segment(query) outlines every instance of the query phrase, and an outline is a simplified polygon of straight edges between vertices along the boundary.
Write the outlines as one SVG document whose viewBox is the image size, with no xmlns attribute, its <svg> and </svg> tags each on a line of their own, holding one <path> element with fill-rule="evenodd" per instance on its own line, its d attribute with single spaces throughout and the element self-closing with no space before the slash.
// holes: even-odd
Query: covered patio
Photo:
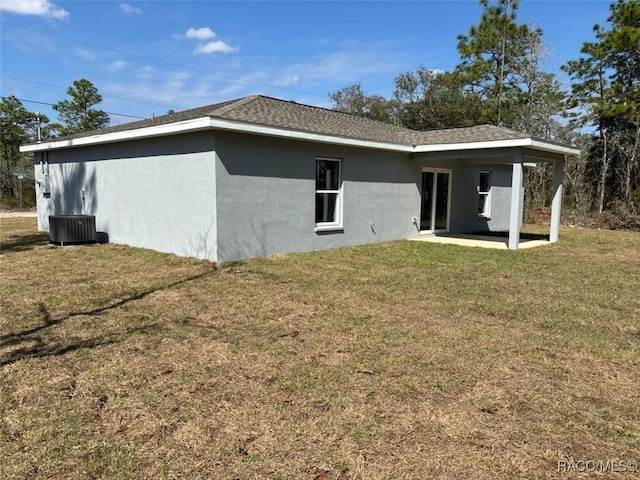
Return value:
<svg viewBox="0 0 640 480">
<path fill-rule="evenodd" d="M 452 171 L 453 180 L 451 184 L 453 195 L 449 194 L 450 209 L 455 218 L 447 219 L 447 229 L 421 231 L 420 241 L 516 250 L 520 248 L 529 248 L 557 242 L 559 238 L 565 156 L 580 154 L 579 150 L 552 142 L 530 138 L 452 144 L 450 150 L 443 151 L 443 146 L 439 145 L 436 150 L 432 145 L 417 146 L 414 158 L 422 163 L 423 170 L 428 170 L 427 166 L 456 165 Z M 521 235 L 524 209 L 524 168 L 535 168 L 538 163 L 552 163 L 554 174 L 551 195 L 551 216 L 548 238 L 531 238 Z M 482 187 L 482 174 L 496 177 L 496 184 Z M 483 197 L 491 208 L 482 211 Z M 509 232 L 504 236 L 495 236 L 496 231 Z M 477 207 L 479 199 L 481 206 Z"/>
</svg>

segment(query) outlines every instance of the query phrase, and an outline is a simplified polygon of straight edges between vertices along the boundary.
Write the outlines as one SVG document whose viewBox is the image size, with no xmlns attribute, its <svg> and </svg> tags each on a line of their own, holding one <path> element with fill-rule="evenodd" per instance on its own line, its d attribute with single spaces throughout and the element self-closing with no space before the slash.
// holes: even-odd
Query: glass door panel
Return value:
<svg viewBox="0 0 640 480">
<path fill-rule="evenodd" d="M 434 172 L 422 172 L 422 189 L 420 226 L 420 230 L 432 230 L 432 216 L 433 196 L 434 176 Z"/>
<path fill-rule="evenodd" d="M 422 171 L 421 200 L 420 231 L 440 231 L 448 229 L 448 219 L 450 178 L 451 176 L 450 172 L 432 170 L 432 171 Z"/>
<path fill-rule="evenodd" d="M 445 172 L 438 172 L 437 175 L 435 202 L 435 221 L 434 230 L 446 230 L 447 228 L 448 207 L 449 191 L 449 178 L 450 174 Z"/>
</svg>

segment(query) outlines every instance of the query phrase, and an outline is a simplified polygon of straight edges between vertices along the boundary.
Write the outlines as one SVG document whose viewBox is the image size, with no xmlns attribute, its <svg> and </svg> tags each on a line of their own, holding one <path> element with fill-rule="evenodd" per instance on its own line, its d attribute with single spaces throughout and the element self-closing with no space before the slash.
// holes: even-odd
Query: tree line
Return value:
<svg viewBox="0 0 640 480">
<path fill-rule="evenodd" d="M 55 103 L 53 107 L 59 118 L 59 122 L 52 123 L 46 115 L 26 109 L 20 100 L 14 96 L 4 97 L 0 102 L 0 197 L 3 203 L 15 205 L 20 188 L 20 176 L 25 173 L 31 178 L 33 169 L 30 155 L 20 154 L 19 149 L 20 145 L 97 129 L 109 125 L 109 115 L 95 107 L 103 100 L 97 88 L 88 79 L 75 80 L 67 90 L 68 98 Z M 28 205 L 34 203 L 32 182 L 27 182 L 25 191 Z"/>
<path fill-rule="evenodd" d="M 618 0 L 610 5 L 610 15 L 605 26 L 594 25 L 594 40 L 583 43 L 580 57 L 561 67 L 571 81 L 570 90 L 563 90 L 556 75 L 547 69 L 551 49 L 544 41 L 543 30 L 517 21 L 519 2 L 515 0 L 480 0 L 483 10 L 478 24 L 470 27 L 469 32 L 458 36 L 459 64 L 451 71 L 437 71 L 423 67 L 396 75 L 393 94 L 389 98 L 365 92 L 360 82 L 328 94 L 335 109 L 419 130 L 491 124 L 525 132 L 539 138 L 576 145 L 583 154 L 568 159 L 565 176 L 565 203 L 582 217 L 593 211 L 601 213 L 607 210 L 618 213 L 615 222 L 640 227 L 640 0 Z M 548 207 L 553 172 L 550 165 L 542 164 L 526 171 L 525 184 L 527 207 Z"/>
<path fill-rule="evenodd" d="M 616 212 L 615 222 L 640 227 L 640 0 L 617 0 L 610 5 L 610 14 L 604 26 L 594 25 L 594 39 L 583 44 L 580 57 L 562 66 L 572 83 L 567 91 L 562 88 L 556 74 L 547 68 L 550 52 L 541 29 L 518 22 L 519 0 L 478 0 L 483 9 L 479 22 L 458 38 L 459 63 L 450 71 L 438 71 L 422 67 L 396 75 L 393 94 L 389 98 L 365 92 L 361 83 L 352 84 L 329 94 L 333 107 L 338 110 L 420 130 L 489 124 L 526 132 L 536 137 L 578 146 L 582 154 L 568 159 L 565 171 L 565 205 L 582 218 L 593 212 Z M 60 121 L 54 124 L 44 115 L 27 110 L 15 96 L 5 97 L 0 103 L 0 195 L 4 203 L 12 203 L 18 192 L 17 172 L 32 172 L 30 155 L 19 154 L 19 145 L 44 139 L 97 129 L 109 124 L 108 114 L 96 108 L 102 98 L 95 86 L 85 78 L 74 82 L 67 90 L 68 98 L 53 105 Z M 550 165 L 542 164 L 525 172 L 526 207 L 548 207 L 553 173 Z"/>
</svg>

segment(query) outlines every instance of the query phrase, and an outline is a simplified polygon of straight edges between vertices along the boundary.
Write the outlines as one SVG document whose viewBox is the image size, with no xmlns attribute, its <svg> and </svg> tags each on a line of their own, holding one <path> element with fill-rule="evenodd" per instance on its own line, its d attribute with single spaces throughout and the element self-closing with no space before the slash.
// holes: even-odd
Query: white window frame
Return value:
<svg viewBox="0 0 640 480">
<path fill-rule="evenodd" d="M 478 218 L 490 218 L 491 214 L 491 208 L 492 174 L 492 170 L 481 170 L 478 178 L 479 180 L 477 188 L 478 194 L 478 201 L 477 205 L 479 206 L 480 198 L 484 198 L 484 207 L 482 212 L 478 212 Z M 488 174 L 488 190 L 484 191 L 481 190 L 481 179 L 483 174 Z"/>
<path fill-rule="evenodd" d="M 337 194 L 336 205 L 336 213 L 337 219 L 333 222 L 315 222 L 315 232 L 343 230 L 342 222 L 343 214 L 342 210 L 343 204 L 343 198 L 342 169 L 342 158 L 318 157 L 316 156 L 314 166 L 317 173 L 317 161 L 329 161 L 338 163 L 338 189 L 320 189 L 314 188 L 314 219 L 317 212 L 315 210 L 315 199 L 317 194 L 330 193 Z M 314 181 L 317 185 L 317 179 L 314 174 Z"/>
</svg>

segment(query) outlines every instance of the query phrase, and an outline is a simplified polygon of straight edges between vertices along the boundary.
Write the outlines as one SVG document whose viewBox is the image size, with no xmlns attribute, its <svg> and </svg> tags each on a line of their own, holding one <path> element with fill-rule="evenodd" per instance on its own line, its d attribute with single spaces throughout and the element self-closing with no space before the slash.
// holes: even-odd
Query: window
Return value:
<svg viewBox="0 0 640 480">
<path fill-rule="evenodd" d="M 315 216 L 316 230 L 341 228 L 341 188 L 340 167 L 341 163 L 339 159 L 316 158 L 316 203 Z"/>
<path fill-rule="evenodd" d="M 480 174 L 478 189 L 478 216 L 483 217 L 490 217 L 490 202 L 491 180 L 491 171 L 481 171 Z"/>
</svg>

